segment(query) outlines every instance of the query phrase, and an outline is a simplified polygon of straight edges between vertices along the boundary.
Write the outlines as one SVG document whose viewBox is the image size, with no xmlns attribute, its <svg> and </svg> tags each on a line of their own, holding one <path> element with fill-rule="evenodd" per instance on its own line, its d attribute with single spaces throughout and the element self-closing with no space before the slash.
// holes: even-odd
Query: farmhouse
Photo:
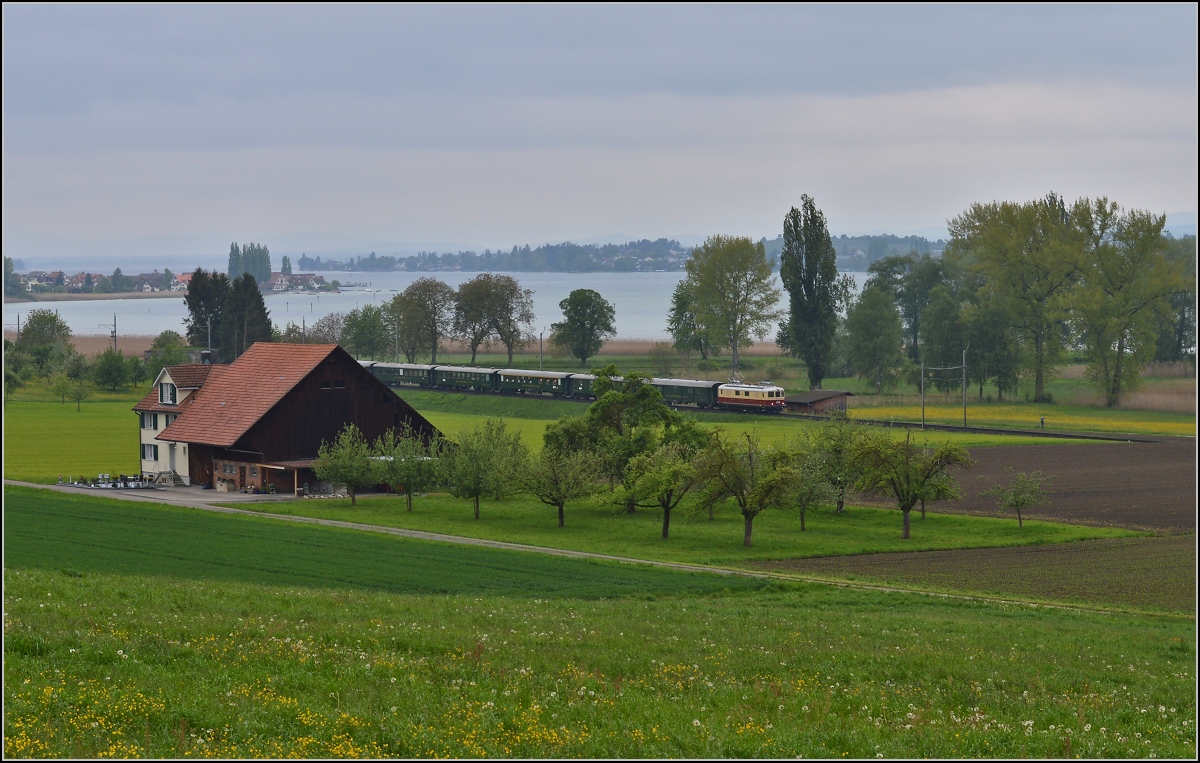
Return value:
<svg viewBox="0 0 1200 763">
<path fill-rule="evenodd" d="M 836 410 L 846 410 L 848 397 L 855 396 L 852 392 L 832 390 L 810 390 L 785 396 L 784 401 L 787 412 L 813 414 Z"/>
<path fill-rule="evenodd" d="M 337 345 L 257 343 L 230 365 L 189 364 L 165 367 L 155 381 L 154 390 L 132 409 L 139 414 L 142 473 L 179 484 L 206 485 L 228 490 L 256 489 L 294 492 L 317 479 L 311 467 L 322 441 L 333 441 L 347 424 L 355 424 L 369 441 L 406 422 L 427 438 L 438 430 Z"/>
</svg>

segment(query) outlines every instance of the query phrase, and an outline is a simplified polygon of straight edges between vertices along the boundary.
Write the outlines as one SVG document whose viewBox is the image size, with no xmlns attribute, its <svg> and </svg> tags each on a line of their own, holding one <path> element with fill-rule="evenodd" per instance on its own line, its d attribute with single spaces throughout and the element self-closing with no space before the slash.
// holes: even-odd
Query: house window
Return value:
<svg viewBox="0 0 1200 763">
<path fill-rule="evenodd" d="M 158 430 L 158 417 L 156 413 L 142 413 L 141 416 L 142 421 L 140 426 L 144 429 L 153 430 Z"/>
<path fill-rule="evenodd" d="M 257 466 L 251 466 L 249 469 L 249 473 L 251 477 L 257 477 L 259 471 Z"/>
<path fill-rule="evenodd" d="M 320 384 L 320 388 L 324 390 L 332 389 L 332 381 L 322 381 Z"/>
<path fill-rule="evenodd" d="M 346 386 L 345 381 L 341 380 L 335 380 L 333 384 L 334 389 L 344 389 Z"/>
<path fill-rule="evenodd" d="M 159 402 L 163 404 L 169 404 L 174 405 L 177 401 L 177 394 L 176 385 L 164 382 L 159 384 Z"/>
<path fill-rule="evenodd" d="M 142 458 L 146 460 L 158 461 L 158 446 L 151 444 L 142 444 Z"/>
</svg>

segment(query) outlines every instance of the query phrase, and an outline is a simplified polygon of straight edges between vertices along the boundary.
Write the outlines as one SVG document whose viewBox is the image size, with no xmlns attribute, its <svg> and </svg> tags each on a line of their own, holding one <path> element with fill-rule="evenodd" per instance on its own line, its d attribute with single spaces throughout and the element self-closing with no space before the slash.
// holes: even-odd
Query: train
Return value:
<svg viewBox="0 0 1200 763">
<path fill-rule="evenodd" d="M 390 386 L 414 386 L 427 389 L 452 390 L 527 395 L 565 399 L 588 400 L 596 397 L 593 387 L 596 378 L 593 374 L 461 366 L 359 361 L 374 376 Z M 769 382 L 756 383 L 725 382 L 672 378 L 650 378 L 647 383 L 659 390 L 668 405 L 702 408 L 776 413 L 785 410 L 784 389 Z M 619 387 L 622 381 L 618 376 L 613 382 Z"/>
</svg>

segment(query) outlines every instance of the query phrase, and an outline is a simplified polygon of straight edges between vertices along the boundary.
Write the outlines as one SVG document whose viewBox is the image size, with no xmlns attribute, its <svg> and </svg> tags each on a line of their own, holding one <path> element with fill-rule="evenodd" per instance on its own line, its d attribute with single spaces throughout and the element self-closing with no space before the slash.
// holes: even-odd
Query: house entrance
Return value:
<svg viewBox="0 0 1200 763">
<path fill-rule="evenodd" d="M 240 488 L 246 485 L 246 466 L 239 466 L 238 469 L 238 487 Z"/>
</svg>

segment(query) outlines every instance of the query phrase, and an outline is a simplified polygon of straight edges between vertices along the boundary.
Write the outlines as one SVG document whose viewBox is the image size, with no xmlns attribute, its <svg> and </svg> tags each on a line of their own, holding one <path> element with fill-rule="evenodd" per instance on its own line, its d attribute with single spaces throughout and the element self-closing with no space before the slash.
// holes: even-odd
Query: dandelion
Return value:
<svg viewBox="0 0 1200 763">
<path fill-rule="evenodd" d="M 1084 729 L 1085 732 L 1091 730 L 1091 724 L 1085 724 Z"/>
<path fill-rule="evenodd" d="M 693 720 L 693 725 L 697 727 L 701 725 L 701 724 L 700 720 L 696 719 Z"/>
<path fill-rule="evenodd" d="M 391 683 L 395 683 L 396 682 L 396 678 L 394 677 L 391 678 Z"/>
</svg>

